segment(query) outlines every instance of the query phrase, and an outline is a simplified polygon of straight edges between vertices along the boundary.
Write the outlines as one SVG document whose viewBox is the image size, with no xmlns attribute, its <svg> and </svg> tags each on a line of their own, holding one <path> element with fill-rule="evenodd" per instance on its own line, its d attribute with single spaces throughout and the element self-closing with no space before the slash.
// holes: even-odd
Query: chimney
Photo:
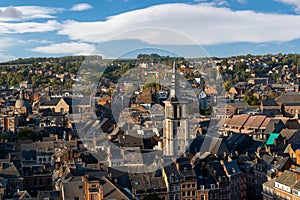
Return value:
<svg viewBox="0 0 300 200">
<path fill-rule="evenodd" d="M 260 158 L 260 153 L 261 149 L 259 148 L 257 148 L 257 154 Z"/>
<path fill-rule="evenodd" d="M 82 176 L 82 182 L 85 182 L 86 181 L 86 177 L 84 176 Z"/>
<path fill-rule="evenodd" d="M 217 170 L 213 170 L 213 171 L 215 178 L 217 174 Z"/>
<path fill-rule="evenodd" d="M 203 136 L 203 131 L 202 127 L 199 127 L 198 129 L 200 137 L 202 134 Z"/>
<path fill-rule="evenodd" d="M 300 172 L 296 172 L 296 181 L 300 180 Z"/>
<path fill-rule="evenodd" d="M 2 171 L 4 163 L 2 162 L 0 162 L 0 168 Z"/>
<path fill-rule="evenodd" d="M 297 149 L 295 152 L 296 158 L 296 164 L 299 165 L 300 163 L 300 150 Z"/>
<path fill-rule="evenodd" d="M 238 151 L 235 151 L 235 154 L 238 158 L 239 154 Z"/>
</svg>

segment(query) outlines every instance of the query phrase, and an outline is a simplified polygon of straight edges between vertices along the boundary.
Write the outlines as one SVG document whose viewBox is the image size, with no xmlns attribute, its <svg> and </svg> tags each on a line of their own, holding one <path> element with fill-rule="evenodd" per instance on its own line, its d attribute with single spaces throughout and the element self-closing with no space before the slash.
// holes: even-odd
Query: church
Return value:
<svg viewBox="0 0 300 200">
<path fill-rule="evenodd" d="M 179 156 L 185 153 L 189 146 L 189 126 L 188 117 L 186 112 L 186 108 L 187 102 L 181 99 L 179 83 L 177 77 L 175 65 L 175 62 L 174 62 L 172 74 L 171 86 L 169 98 L 164 102 L 165 106 L 165 114 L 163 134 L 163 155 L 172 157 Z"/>
</svg>

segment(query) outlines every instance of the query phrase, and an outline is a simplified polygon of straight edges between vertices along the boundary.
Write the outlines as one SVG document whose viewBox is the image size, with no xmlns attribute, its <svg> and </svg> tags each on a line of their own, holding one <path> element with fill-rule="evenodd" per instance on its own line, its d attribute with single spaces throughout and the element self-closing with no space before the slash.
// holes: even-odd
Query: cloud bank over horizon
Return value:
<svg viewBox="0 0 300 200">
<path fill-rule="evenodd" d="M 256 10 L 242 10 L 230 8 L 229 3 L 224 1 L 207 1 L 199 0 L 192 3 L 168 3 L 149 6 L 139 9 L 135 9 L 104 17 L 102 20 L 79 20 L 75 17 L 68 18 L 69 13 L 82 12 L 80 11 L 89 12 L 97 8 L 89 3 L 79 3 L 64 7 L 30 6 L 16 6 L 0 7 L 0 37 L 12 38 L 16 36 L 21 38 L 25 36 L 34 35 L 38 35 L 38 38 L 23 39 L 23 43 L 25 51 L 38 53 L 47 55 L 88 53 L 94 51 L 97 45 L 101 45 L 108 42 L 115 41 L 128 41 L 137 40 L 144 44 L 152 45 L 185 46 L 191 45 L 208 46 L 225 45 L 239 43 L 261 44 L 272 43 L 284 43 L 300 39 L 300 15 L 288 13 L 287 14 L 266 12 L 260 12 Z M 300 1 L 294 0 L 275 0 L 273 1 L 292 6 L 296 12 L 300 9 Z M 0 50 L 4 50 L 15 45 L 6 42 L 6 45 L 0 45 Z M 26 46 L 26 42 L 32 44 L 32 40 L 39 41 L 47 41 L 51 40 L 51 42 L 36 42 L 34 46 Z M 246 0 L 235 0 L 236 3 L 244 5 L 248 3 Z M 56 40 L 51 38 L 61 38 Z"/>
</svg>

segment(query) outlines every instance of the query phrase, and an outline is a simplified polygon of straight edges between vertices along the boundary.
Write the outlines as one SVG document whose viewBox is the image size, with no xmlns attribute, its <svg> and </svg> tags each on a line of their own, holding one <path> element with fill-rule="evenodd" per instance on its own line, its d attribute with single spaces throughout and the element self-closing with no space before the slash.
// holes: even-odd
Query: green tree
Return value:
<svg viewBox="0 0 300 200">
<path fill-rule="evenodd" d="M 0 139 L 2 143 L 6 143 L 5 142 L 9 137 L 10 136 L 6 133 L 0 133 Z"/>
<path fill-rule="evenodd" d="M 156 194 L 151 194 L 147 195 L 144 199 L 145 200 L 161 200 L 161 198 L 158 198 L 160 197 Z"/>
<path fill-rule="evenodd" d="M 248 104 L 252 106 L 259 105 L 260 103 L 259 99 L 256 98 L 251 92 L 247 91 L 244 96 L 244 97 L 243 101 Z"/>
<path fill-rule="evenodd" d="M 31 130 L 28 128 L 27 127 L 20 129 L 17 133 L 17 139 L 22 140 L 30 140 L 37 141 L 42 139 L 42 134 L 39 133 Z"/>
<path fill-rule="evenodd" d="M 232 86 L 232 80 L 230 79 L 225 81 L 224 80 L 223 87 L 224 85 L 224 90 L 226 91 L 230 91 L 229 90 Z"/>
</svg>

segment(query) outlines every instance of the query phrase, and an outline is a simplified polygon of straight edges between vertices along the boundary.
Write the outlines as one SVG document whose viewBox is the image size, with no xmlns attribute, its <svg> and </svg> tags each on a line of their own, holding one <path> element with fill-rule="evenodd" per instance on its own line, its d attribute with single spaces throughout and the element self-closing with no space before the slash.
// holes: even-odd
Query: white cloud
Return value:
<svg viewBox="0 0 300 200">
<path fill-rule="evenodd" d="M 14 7 L 10 6 L 11 7 L 0 7 L 0 21 L 17 21 L 21 20 L 40 19 L 47 19 L 56 18 L 55 14 L 64 10 L 65 9 L 59 8 L 54 8 L 38 6 L 18 6 Z"/>
<path fill-rule="evenodd" d="M 21 19 L 22 17 L 22 12 L 19 10 L 13 7 L 6 7 L 8 8 L 1 9 L 0 12 L 0 19 L 3 18 L 7 20 L 14 19 Z"/>
<path fill-rule="evenodd" d="M 83 55 L 93 55 L 97 53 L 95 45 L 86 43 L 78 42 L 71 42 L 69 43 L 60 43 L 52 44 L 48 46 L 44 46 L 38 47 L 31 49 L 30 50 L 35 52 L 47 54 L 64 54 Z"/>
<path fill-rule="evenodd" d="M 14 23 L 0 22 L 0 28 L 1 26 L 0 33 L 10 33 L 8 34 L 15 33 L 37 33 L 53 31 L 58 30 L 60 27 L 60 23 L 54 20 L 50 20 L 44 23 L 32 22 L 28 22 Z"/>
<path fill-rule="evenodd" d="M 0 37 L 0 51 L 4 51 L 4 49 L 8 49 L 7 48 L 19 45 L 26 44 L 26 41 L 23 40 L 10 37 Z"/>
<path fill-rule="evenodd" d="M 35 39 L 28 39 L 30 40 L 26 40 L 30 43 L 44 44 L 48 44 L 53 43 L 55 42 L 49 40 L 45 40 L 41 39 L 43 40 Z"/>
<path fill-rule="evenodd" d="M 158 29 L 164 29 L 173 30 L 173 33 L 180 32 L 196 41 L 202 45 L 210 45 L 223 43 L 244 42 L 256 43 L 277 41 L 284 42 L 300 38 L 300 16 L 279 14 L 260 13 L 253 11 L 234 11 L 228 8 L 222 8 L 200 4 L 196 5 L 180 4 L 163 4 L 129 12 L 110 17 L 106 21 L 90 22 L 85 22 L 67 21 L 62 24 L 62 29 L 58 31 L 59 34 L 68 35 L 70 39 L 96 43 L 110 40 L 123 39 L 137 39 L 152 44 L 175 45 L 190 44 L 186 37 L 175 38 L 175 34 L 170 36 L 171 31 L 167 31 L 163 35 L 163 31 L 157 32 Z M 149 27 L 155 27 L 156 29 L 143 31 L 142 30 Z M 128 32 L 124 34 L 119 34 L 131 30 L 140 30 Z"/>
<path fill-rule="evenodd" d="M 300 1 L 298 0 L 276 0 L 274 1 L 280 2 L 285 4 L 294 6 L 295 7 L 295 11 L 298 13 L 300 13 Z"/>
<path fill-rule="evenodd" d="M 203 6 L 209 6 L 224 7 L 228 7 L 229 5 L 229 3 L 225 0 L 214 0 L 209 2 L 206 0 L 194 0 L 194 2 L 199 3 Z"/>
<path fill-rule="evenodd" d="M 82 11 L 91 9 L 93 7 L 89 4 L 85 3 L 80 3 L 82 4 L 76 4 L 70 9 L 73 11 Z"/>
<path fill-rule="evenodd" d="M 13 60 L 14 60 L 18 59 L 14 56 L 10 55 L 5 51 L 1 51 L 0 49 L 0 62 L 5 62 Z"/>
</svg>

